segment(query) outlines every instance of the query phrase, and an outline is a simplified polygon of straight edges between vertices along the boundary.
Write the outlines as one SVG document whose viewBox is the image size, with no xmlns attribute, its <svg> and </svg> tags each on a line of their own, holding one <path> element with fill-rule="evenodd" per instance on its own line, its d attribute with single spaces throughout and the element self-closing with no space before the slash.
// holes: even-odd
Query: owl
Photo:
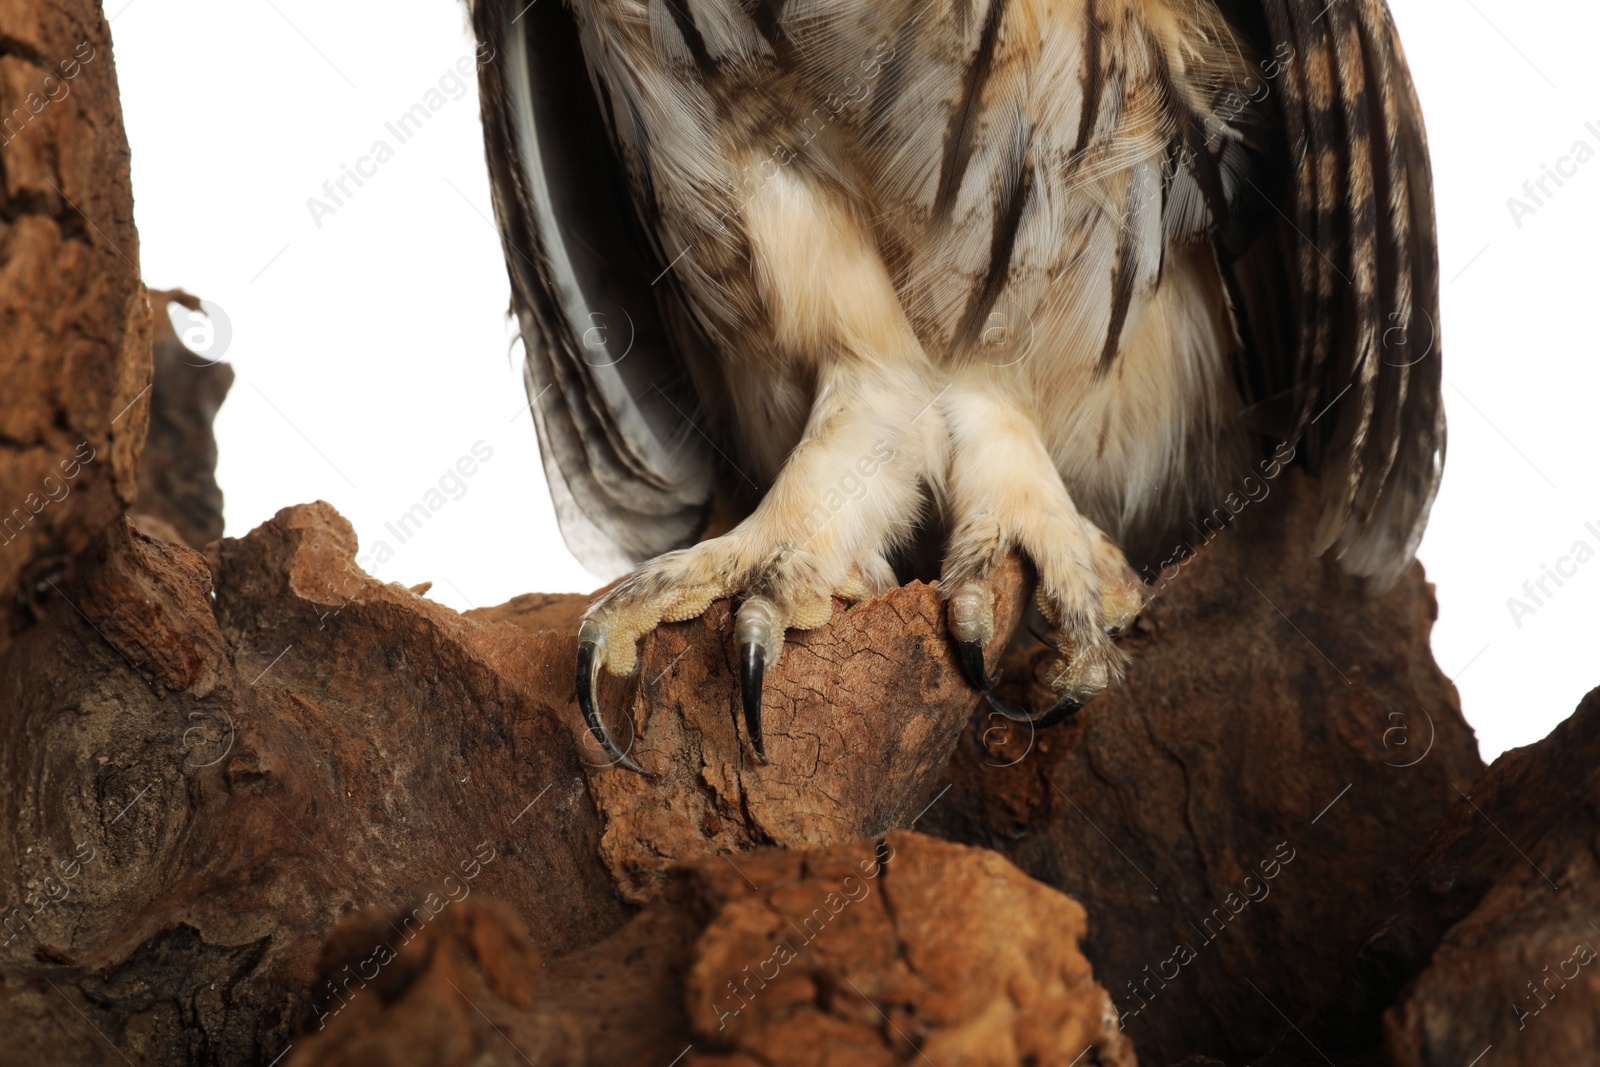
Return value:
<svg viewBox="0 0 1600 1067">
<path fill-rule="evenodd" d="M 1140 569 L 1238 482 L 1292 459 L 1318 477 L 1322 501 L 1315 548 L 1381 587 L 1412 559 L 1441 475 L 1445 445 L 1437 331 L 1438 271 L 1426 137 L 1397 33 L 1383 0 L 471 0 L 471 19 L 490 59 L 480 70 L 488 169 L 526 356 L 526 382 L 548 482 L 567 545 L 595 572 L 628 575 L 593 602 L 580 626 L 576 685 L 585 722 L 616 764 L 643 769 L 615 744 L 595 699 L 599 670 L 629 674 L 641 635 L 732 597 L 747 742 L 763 762 L 762 679 L 778 668 L 787 632 L 822 626 L 836 607 L 918 577 L 936 578 L 958 662 L 1001 715 L 1038 725 L 1063 720 L 1117 681 L 1124 659 L 1115 642 L 1149 596 Z M 1032 563 L 1053 702 L 1026 708 L 997 698 L 984 652 L 995 632 L 995 569 L 1012 552 Z M 738 519 L 706 537 L 714 502 Z"/>
</svg>

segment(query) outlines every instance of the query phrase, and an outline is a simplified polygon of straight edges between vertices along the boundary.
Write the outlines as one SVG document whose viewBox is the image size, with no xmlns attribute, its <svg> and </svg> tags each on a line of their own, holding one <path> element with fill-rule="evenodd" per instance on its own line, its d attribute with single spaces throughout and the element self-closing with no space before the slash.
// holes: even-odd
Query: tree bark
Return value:
<svg viewBox="0 0 1600 1067">
<path fill-rule="evenodd" d="M 322 502 L 287 508 L 244 538 L 222 539 L 209 424 L 228 372 L 186 377 L 172 337 L 153 380 L 149 307 L 138 275 L 124 139 L 105 20 L 83 0 L 0 0 L 0 524 L 0 1064 L 640 1063 L 762 1064 L 1035 1063 L 1463 1064 L 1492 1042 L 1496 1065 L 1577 1062 L 1595 1049 L 1595 961 L 1579 960 L 1600 877 L 1597 698 L 1544 743 L 1504 756 L 1485 777 L 1453 690 L 1427 652 L 1435 605 L 1419 566 L 1379 597 L 1311 554 L 1316 487 L 1294 470 L 1170 575 L 1132 635 L 1129 676 L 1065 727 L 1035 735 L 986 715 L 955 665 L 936 588 L 917 584 L 838 610 L 828 626 L 794 636 L 767 686 L 770 765 L 755 764 L 739 728 L 729 603 L 647 637 L 636 676 L 600 688 L 613 728 L 653 776 L 606 768 L 574 705 L 575 620 L 586 598 L 535 594 L 464 615 L 359 571 L 351 526 Z M 1019 564 L 1003 572 L 995 655 L 1020 625 L 1030 579 Z M 1017 646 L 1004 663 L 1007 696 L 1039 699 L 1042 646 Z M 791 921 L 804 941 L 773 978 L 761 973 Z M 153 402 L 148 468 L 138 474 Z"/>
<path fill-rule="evenodd" d="M 59 596 L 51 588 L 120 516 L 135 494 L 137 455 L 147 424 L 151 376 L 150 313 L 138 270 L 138 239 L 133 223 L 128 154 L 106 21 L 92 0 L 0 0 L 0 398 L 0 592 L 4 605 L 0 626 L 0 649 L 45 599 Z"/>
<path fill-rule="evenodd" d="M 918 828 L 996 849 L 1028 873 L 1083 902 L 1090 915 L 1089 957 L 1114 998 L 1142 1058 L 1164 1065 L 1196 1052 L 1237 1064 L 1258 1056 L 1284 1036 L 1284 1016 L 1297 1019 L 1333 994 L 1342 971 L 1404 879 L 1412 853 L 1483 768 L 1454 690 L 1433 661 L 1427 640 L 1437 608 L 1419 564 L 1383 596 L 1370 596 L 1333 561 L 1312 556 L 1318 487 L 1292 468 L 1193 560 L 1174 569 L 1129 639 L 1130 672 L 1067 729 L 1033 737 L 980 717 L 947 772 L 952 791 Z M 1007 676 L 1031 680 L 1037 645 L 1004 665 Z M 978 744 L 987 731 L 993 753 Z"/>
<path fill-rule="evenodd" d="M 214 419 L 233 382 L 233 368 L 217 359 L 192 352 L 177 335 L 167 311 L 175 304 L 189 313 L 202 311 L 200 299 L 180 290 L 151 292 L 154 362 L 148 432 L 139 462 L 138 498 L 132 518 L 141 531 L 200 550 L 223 535 L 223 495 L 214 478 L 218 454 L 213 428 Z M 220 346 L 225 340 L 213 334 L 213 341 Z"/>
<path fill-rule="evenodd" d="M 318 972 L 323 1001 L 316 1028 L 295 1050 L 286 1067 L 430 1063 L 627 1065 L 679 1059 L 685 1067 L 794 1067 L 822 1063 L 852 1067 L 910 1061 L 983 1065 L 1099 1063 L 1107 1067 L 1133 1067 L 1131 1049 L 1078 947 L 1085 916 L 1076 903 L 1023 875 L 999 856 L 910 833 L 893 833 L 882 839 L 811 851 L 764 850 L 732 861 L 708 858 L 680 871 L 642 912 L 610 938 L 543 967 L 513 915 L 465 900 L 433 926 L 396 929 L 407 917 L 362 916 L 337 932 Z"/>
</svg>

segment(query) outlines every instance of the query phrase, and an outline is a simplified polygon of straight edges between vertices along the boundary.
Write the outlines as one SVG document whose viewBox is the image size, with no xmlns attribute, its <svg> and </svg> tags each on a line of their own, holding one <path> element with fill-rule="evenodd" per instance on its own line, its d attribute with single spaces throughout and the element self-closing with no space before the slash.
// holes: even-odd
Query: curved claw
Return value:
<svg viewBox="0 0 1600 1067">
<path fill-rule="evenodd" d="M 963 581 L 953 587 L 947 602 L 947 627 L 958 648 L 958 662 L 969 683 L 987 694 L 999 680 L 1000 673 L 989 674 L 985 662 L 985 646 L 994 633 L 993 614 L 993 592 L 985 581 Z"/>
<path fill-rule="evenodd" d="M 765 650 L 760 642 L 742 642 L 740 646 L 741 698 L 746 727 L 757 758 L 763 763 L 767 762 L 761 725 L 761 706 L 765 661 Z"/>
<path fill-rule="evenodd" d="M 1015 707 L 989 693 L 985 693 L 986 700 L 994 711 L 1010 721 L 1030 724 L 1037 728 L 1049 727 L 1071 720 L 1083 708 L 1083 703 L 1071 697 L 1063 696 L 1053 706 L 1042 713 L 1027 711 Z"/>
<path fill-rule="evenodd" d="M 1027 627 L 1031 635 L 1042 644 L 1059 653 L 1061 650 L 1059 642 L 1048 635 L 1039 631 L 1036 627 L 1029 623 Z"/>
<path fill-rule="evenodd" d="M 580 710 L 591 733 L 613 762 L 647 777 L 649 773 L 616 745 L 598 712 L 595 698 L 600 664 L 597 641 L 580 639 L 577 661 L 577 691 Z"/>
<path fill-rule="evenodd" d="M 958 661 L 967 680 L 976 688 L 986 693 L 999 681 L 1000 673 L 989 674 L 985 662 L 985 642 L 981 640 L 957 641 L 959 652 Z"/>
</svg>

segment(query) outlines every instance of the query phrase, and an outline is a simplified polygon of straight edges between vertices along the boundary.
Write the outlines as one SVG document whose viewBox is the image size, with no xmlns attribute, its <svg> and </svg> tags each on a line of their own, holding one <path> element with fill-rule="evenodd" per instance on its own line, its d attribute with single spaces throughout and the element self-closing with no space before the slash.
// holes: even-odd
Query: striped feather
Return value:
<svg viewBox="0 0 1600 1067">
<path fill-rule="evenodd" d="M 1351 571 L 1386 583 L 1396 579 L 1413 555 L 1439 482 L 1445 445 L 1438 340 L 1438 282 L 1431 185 L 1421 118 L 1391 19 L 1381 0 L 1343 0 L 1332 5 L 1296 0 L 1260 0 L 1265 35 L 1252 43 L 1258 50 L 1288 43 L 1296 55 L 1283 74 L 1276 109 L 1282 129 L 1274 150 L 1257 158 L 1257 182 L 1269 186 L 1273 175 L 1282 178 L 1280 218 L 1235 265 L 1243 332 L 1254 338 L 1243 373 L 1248 399 L 1265 405 L 1292 395 L 1294 415 L 1285 432 L 1299 439 L 1325 490 L 1317 548 L 1333 550 Z M 1286 269 L 1293 280 L 1292 322 L 1282 322 L 1273 275 Z"/>
<path fill-rule="evenodd" d="M 762 489 L 800 435 L 825 353 L 788 348 L 754 270 L 744 211 L 780 175 L 821 193 L 871 228 L 905 314 L 930 361 L 950 367 L 979 359 L 995 319 L 1026 321 L 1043 349 L 1018 373 L 1019 403 L 1032 405 L 1063 477 L 1092 519 L 1128 542 L 1150 542 L 1215 498 L 1245 439 L 1241 417 L 1294 440 L 1323 481 L 1326 502 L 1318 540 L 1355 572 L 1388 580 L 1410 560 L 1438 482 L 1444 442 L 1436 333 L 1438 284 L 1426 147 L 1414 96 L 1383 0 L 725 0 L 551 0 L 517 14 L 506 0 L 473 0 L 474 20 L 483 39 L 529 57 L 533 70 L 491 63 L 484 72 L 486 138 L 515 301 L 528 343 L 530 394 L 562 522 L 618 559 L 647 556 L 692 538 L 717 463 Z M 581 349 L 586 309 L 609 299 L 642 315 L 641 345 L 617 368 L 594 368 Z M 558 88 L 574 99 L 588 83 L 593 101 L 556 105 Z M 1245 108 L 1228 102 L 1264 86 Z"/>
</svg>

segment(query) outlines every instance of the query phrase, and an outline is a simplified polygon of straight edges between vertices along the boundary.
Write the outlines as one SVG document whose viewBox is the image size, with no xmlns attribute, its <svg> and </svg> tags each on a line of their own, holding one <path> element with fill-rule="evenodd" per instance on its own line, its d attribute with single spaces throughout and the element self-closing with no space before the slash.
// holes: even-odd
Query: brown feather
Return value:
<svg viewBox="0 0 1600 1067">
<path fill-rule="evenodd" d="M 863 322 L 907 319 L 931 379 L 988 363 L 996 385 L 1032 416 L 1066 486 L 1093 520 L 1126 544 L 1154 544 L 1198 509 L 1208 509 L 1254 461 L 1250 424 L 1283 407 L 1282 429 L 1325 480 L 1322 538 L 1358 573 L 1391 578 L 1410 558 L 1437 483 L 1443 445 L 1437 346 L 1415 363 L 1415 343 L 1437 323 L 1437 277 L 1425 143 L 1403 58 L 1380 0 L 989 0 L 786 0 L 573 0 L 524 14 L 581 56 L 584 77 L 567 77 L 568 92 L 594 87 L 588 147 L 611 153 L 607 181 L 627 191 L 612 205 L 644 238 L 591 273 L 584 292 L 645 294 L 649 345 L 629 360 L 628 381 L 684 383 L 677 440 L 699 450 L 697 465 L 659 465 L 639 431 L 639 395 L 584 364 L 560 252 L 606 231 L 582 217 L 539 222 L 521 161 L 537 157 L 551 188 L 571 186 L 567 159 L 530 151 L 502 70 L 483 76 L 491 176 L 539 402 L 541 439 L 589 519 L 629 553 L 683 533 L 684 507 L 717 462 L 764 490 L 799 440 L 831 366 L 873 355 L 841 347 L 835 323 L 785 319 L 784 301 L 824 318 L 864 295 L 839 293 L 828 311 L 803 279 L 763 275 L 764 212 L 794 194 L 822 212 L 818 242 L 846 250 L 863 230 L 892 282 L 895 307 L 849 310 Z M 509 0 L 473 0 L 479 34 L 502 47 L 517 34 Z M 997 364 L 985 349 L 997 321 L 1027 327 L 1028 358 Z M 628 527 L 654 508 L 681 518 L 665 535 L 629 538 Z M 575 59 L 529 33 L 535 62 L 570 70 Z M 577 145 L 548 106 L 535 135 Z M 1228 103 L 1253 84 L 1268 91 L 1242 110 Z M 793 252 L 782 270 L 812 262 Z"/>
</svg>

